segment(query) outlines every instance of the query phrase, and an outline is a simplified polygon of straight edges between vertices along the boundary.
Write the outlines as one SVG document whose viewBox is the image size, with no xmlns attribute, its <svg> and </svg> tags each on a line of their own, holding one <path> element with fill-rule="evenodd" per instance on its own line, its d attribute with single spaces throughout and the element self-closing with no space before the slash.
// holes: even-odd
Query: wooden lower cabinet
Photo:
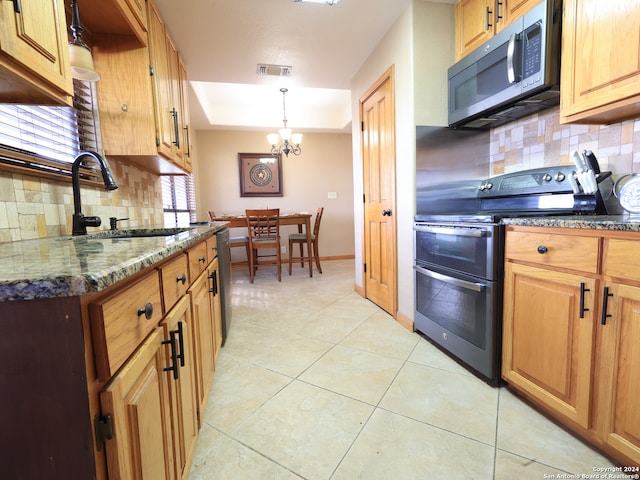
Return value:
<svg viewBox="0 0 640 480">
<path fill-rule="evenodd" d="M 166 374 L 171 407 L 172 429 L 172 435 L 177 479 L 187 479 L 190 465 L 194 453 L 198 435 L 198 427 L 196 397 L 196 382 L 195 378 L 196 366 L 193 344 L 194 332 L 189 300 L 189 296 L 183 296 L 165 318 L 161 324 L 164 334 L 166 351 L 169 361 Z"/>
<path fill-rule="evenodd" d="M 608 291 L 611 295 L 607 311 L 611 316 L 605 318 L 605 325 L 601 326 L 600 376 L 602 385 L 598 398 L 601 410 L 603 411 L 604 441 L 616 450 L 621 452 L 627 457 L 640 463 L 640 287 L 615 283 L 611 283 Z"/>
<path fill-rule="evenodd" d="M 198 422 L 201 427 L 203 413 L 208 397 L 215 367 L 214 347 L 215 343 L 212 305 L 211 298 L 209 272 L 205 272 L 198 277 L 189 290 L 193 323 L 194 337 L 193 348 L 198 358 L 196 375 L 197 399 L 199 411 Z"/>
<path fill-rule="evenodd" d="M 593 361 L 594 328 L 593 313 L 594 280 L 571 274 L 516 264 L 508 263 L 505 270 L 505 318 L 503 348 L 503 377 L 510 385 L 516 385 L 556 411 L 586 428 L 590 425 L 591 376 Z M 581 286 L 588 291 L 590 308 L 580 316 Z"/>
<path fill-rule="evenodd" d="M 172 439 L 174 435 L 172 428 L 167 375 L 164 369 L 167 364 L 163 339 L 163 330 L 158 327 L 143 343 L 134 355 L 101 393 L 100 398 L 102 411 L 109 415 L 113 423 L 113 438 L 105 442 L 109 479 L 175 479 L 175 471 Z"/>
<path fill-rule="evenodd" d="M 578 435 L 587 440 L 624 466 L 640 467 L 640 341 L 640 275 L 634 266 L 640 264 L 640 234 L 629 232 L 508 226 L 505 245 L 505 287 L 503 329 L 503 377 L 512 388 Z M 578 259 L 574 253 L 583 252 Z"/>
</svg>

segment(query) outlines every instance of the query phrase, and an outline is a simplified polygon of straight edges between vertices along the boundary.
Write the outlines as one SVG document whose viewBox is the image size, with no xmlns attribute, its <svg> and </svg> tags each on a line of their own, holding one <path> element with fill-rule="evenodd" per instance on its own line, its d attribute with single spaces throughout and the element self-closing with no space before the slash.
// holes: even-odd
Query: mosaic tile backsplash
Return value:
<svg viewBox="0 0 640 480">
<path fill-rule="evenodd" d="M 559 120 L 559 108 L 553 108 L 496 128 L 491 131 L 491 175 L 497 175 L 526 169 L 565 164 L 572 164 L 569 157 L 572 150 L 592 150 L 596 156 L 603 171 L 611 171 L 617 176 L 640 171 L 640 118 L 606 126 L 574 124 L 560 125 Z"/>
<path fill-rule="evenodd" d="M 0 171 L 0 242 L 5 242 L 64 235 L 70 235 L 72 231 L 73 195 L 70 181 L 61 182 L 15 173 Z M 109 192 L 97 187 L 81 185 L 82 214 L 100 216 L 103 220 L 100 228 L 87 228 L 91 231 L 109 228 L 109 217 L 126 218 L 130 219 L 119 223 L 124 228 L 162 225 L 163 221 L 162 194 L 160 177 L 121 162 L 108 160 L 119 188 Z"/>
</svg>

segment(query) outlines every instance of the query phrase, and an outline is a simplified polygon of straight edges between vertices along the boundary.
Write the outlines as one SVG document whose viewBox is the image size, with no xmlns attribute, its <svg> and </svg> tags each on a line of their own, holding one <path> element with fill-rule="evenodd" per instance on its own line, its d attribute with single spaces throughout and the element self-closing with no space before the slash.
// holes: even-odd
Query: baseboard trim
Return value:
<svg viewBox="0 0 640 480">
<path fill-rule="evenodd" d="M 397 312 L 395 318 L 397 322 L 408 330 L 412 332 L 414 331 L 414 323 L 413 319 L 401 313 L 402 312 Z"/>
</svg>

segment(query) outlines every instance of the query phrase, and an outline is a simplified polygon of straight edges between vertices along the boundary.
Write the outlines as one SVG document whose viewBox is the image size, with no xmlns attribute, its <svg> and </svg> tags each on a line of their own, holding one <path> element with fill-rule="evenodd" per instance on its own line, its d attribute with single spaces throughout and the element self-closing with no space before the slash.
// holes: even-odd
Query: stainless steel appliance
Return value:
<svg viewBox="0 0 640 480">
<path fill-rule="evenodd" d="M 559 103 L 560 32 L 561 28 L 562 0 L 545 0 L 521 18 L 510 24 L 484 44 L 452 66 L 448 72 L 449 97 L 448 101 L 449 125 L 479 128 L 492 127 L 508 122 Z"/>
<path fill-rule="evenodd" d="M 423 200 L 417 204 L 414 228 L 415 234 L 415 299 L 414 328 L 492 385 L 496 385 L 500 379 L 501 327 L 504 251 L 504 226 L 500 223 L 503 217 L 522 216 L 619 213 L 619 206 L 612 192 L 611 172 L 601 172 L 595 175 L 599 190 L 590 194 L 576 193 L 570 180 L 575 173 L 574 166 L 559 166 L 511 173 L 481 180 L 463 182 L 456 180 L 433 185 L 428 190 L 438 201 L 431 202 Z"/>
<path fill-rule="evenodd" d="M 220 274 L 222 281 L 218 283 L 221 296 L 222 334 L 222 343 L 224 344 L 228 335 L 229 330 L 232 317 L 231 298 L 231 261 L 229 229 L 224 229 L 216 232 L 217 240 L 217 244 L 218 262 Z"/>
</svg>

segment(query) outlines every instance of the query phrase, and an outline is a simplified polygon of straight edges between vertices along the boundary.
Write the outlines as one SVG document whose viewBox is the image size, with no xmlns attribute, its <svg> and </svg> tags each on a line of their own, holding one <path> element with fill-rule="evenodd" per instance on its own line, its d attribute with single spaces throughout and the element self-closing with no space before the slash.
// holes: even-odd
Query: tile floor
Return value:
<svg viewBox="0 0 640 480">
<path fill-rule="evenodd" d="M 340 480 L 365 479 L 533 479 L 558 478 L 558 474 L 591 474 L 594 467 L 613 465 L 610 461 L 558 427 L 503 388 L 493 388 L 473 376 L 418 335 L 407 331 L 378 307 L 354 293 L 354 260 L 324 261 L 323 272 L 311 278 L 298 266 L 291 277 L 284 273 L 280 284 L 273 268 L 259 270 L 253 285 L 249 284 L 246 270 L 233 270 L 233 321 L 226 345 L 222 348 L 189 480 L 279 479 Z"/>
</svg>

